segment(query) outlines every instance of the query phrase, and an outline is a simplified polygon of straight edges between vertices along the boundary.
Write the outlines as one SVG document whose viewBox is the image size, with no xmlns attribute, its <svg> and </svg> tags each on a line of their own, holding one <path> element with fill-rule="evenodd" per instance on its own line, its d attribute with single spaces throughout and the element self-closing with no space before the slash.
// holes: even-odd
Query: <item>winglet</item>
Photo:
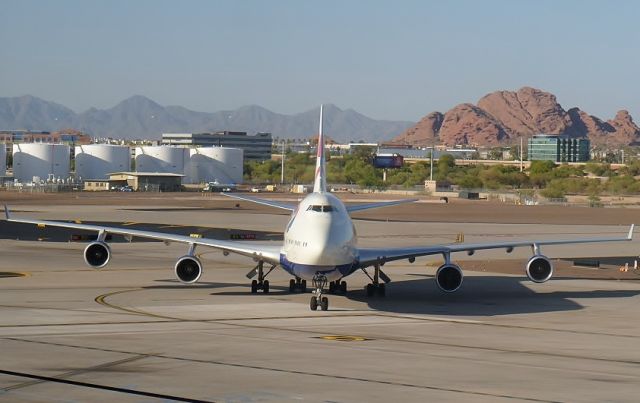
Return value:
<svg viewBox="0 0 640 403">
<path fill-rule="evenodd" d="M 5 203 L 4 207 L 6 219 L 7 221 L 11 219 L 10 218 L 9 210 L 6 204 Z"/>
<path fill-rule="evenodd" d="M 631 224 L 629 232 L 627 238 L 628 240 L 632 240 L 633 239 L 633 235 L 635 224 Z"/>
</svg>

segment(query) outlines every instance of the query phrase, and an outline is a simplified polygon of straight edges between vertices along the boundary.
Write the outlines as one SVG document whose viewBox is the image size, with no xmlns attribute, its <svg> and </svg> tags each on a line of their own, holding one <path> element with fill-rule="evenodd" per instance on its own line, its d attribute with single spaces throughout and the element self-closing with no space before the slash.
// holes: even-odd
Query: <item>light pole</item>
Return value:
<svg viewBox="0 0 640 403">
<path fill-rule="evenodd" d="M 280 184 L 283 185 L 284 185 L 284 173 L 285 153 L 285 139 L 282 140 L 282 145 L 281 164 L 281 179 Z"/>
</svg>

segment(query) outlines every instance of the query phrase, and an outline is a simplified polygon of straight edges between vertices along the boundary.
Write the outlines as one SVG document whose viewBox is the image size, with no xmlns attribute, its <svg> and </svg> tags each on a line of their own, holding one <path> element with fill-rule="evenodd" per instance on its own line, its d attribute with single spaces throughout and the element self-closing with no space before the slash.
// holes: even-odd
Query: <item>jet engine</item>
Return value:
<svg viewBox="0 0 640 403">
<path fill-rule="evenodd" d="M 526 265 L 526 273 L 528 278 L 532 281 L 536 283 L 543 283 L 547 281 L 552 277 L 553 273 L 553 266 L 550 260 L 546 256 L 540 255 L 535 255 L 530 258 Z"/>
<path fill-rule="evenodd" d="M 197 257 L 191 255 L 187 255 L 178 259 L 178 260 L 175 266 L 175 273 L 177 277 L 181 282 L 189 284 L 197 282 L 200 277 L 202 273 L 202 265 L 200 261 Z"/>
<path fill-rule="evenodd" d="M 436 273 L 436 282 L 438 286 L 442 291 L 447 292 L 452 292 L 457 291 L 460 287 L 462 283 L 463 279 L 463 273 L 459 266 L 451 263 L 441 265 Z"/>
<path fill-rule="evenodd" d="M 84 259 L 87 265 L 91 266 L 92 268 L 99 269 L 107 265 L 110 259 L 111 255 L 110 246 L 109 248 L 108 244 L 102 241 L 95 241 L 86 246 L 84 253 Z"/>
</svg>

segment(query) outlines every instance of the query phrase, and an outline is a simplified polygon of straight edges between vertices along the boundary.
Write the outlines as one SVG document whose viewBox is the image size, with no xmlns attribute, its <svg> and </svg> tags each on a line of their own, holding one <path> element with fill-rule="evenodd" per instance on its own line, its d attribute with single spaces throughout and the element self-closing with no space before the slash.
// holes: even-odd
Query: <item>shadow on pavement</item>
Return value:
<svg viewBox="0 0 640 403">
<path fill-rule="evenodd" d="M 387 284 L 387 297 L 367 297 L 364 290 L 352 290 L 347 295 L 348 299 L 367 303 L 370 308 L 378 311 L 409 314 L 428 314 L 470 316 L 492 316 L 516 314 L 552 312 L 579 310 L 583 307 L 572 299 L 589 298 L 626 298 L 638 295 L 640 291 L 632 290 L 600 290 L 560 291 L 544 292 L 544 284 L 535 286 L 541 290 L 536 292 L 522 284 L 523 278 L 498 276 L 476 276 L 465 278 L 461 290 L 451 294 L 444 293 L 438 289 L 433 279 L 429 278 L 394 282 Z"/>
</svg>

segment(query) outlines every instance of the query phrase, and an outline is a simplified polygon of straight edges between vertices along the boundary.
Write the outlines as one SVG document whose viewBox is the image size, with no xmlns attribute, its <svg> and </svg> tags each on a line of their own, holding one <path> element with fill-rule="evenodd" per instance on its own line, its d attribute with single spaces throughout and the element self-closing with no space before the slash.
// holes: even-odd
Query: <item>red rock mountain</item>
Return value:
<svg viewBox="0 0 640 403">
<path fill-rule="evenodd" d="M 477 106 L 472 104 L 460 104 L 445 113 L 433 112 L 427 115 L 416 124 L 390 142 L 397 144 L 408 144 L 416 146 L 429 146 L 435 142 L 452 146 L 460 144 L 465 145 L 491 146 L 515 142 L 519 137 L 542 133 L 549 134 L 565 134 L 574 137 L 588 137 L 593 144 L 609 144 L 616 145 L 640 143 L 640 128 L 635 124 L 627 111 L 619 111 L 614 119 L 605 122 L 575 107 L 565 112 L 553 94 L 529 87 L 523 87 L 516 92 L 506 91 L 499 91 L 488 94 L 479 100 Z"/>
</svg>

